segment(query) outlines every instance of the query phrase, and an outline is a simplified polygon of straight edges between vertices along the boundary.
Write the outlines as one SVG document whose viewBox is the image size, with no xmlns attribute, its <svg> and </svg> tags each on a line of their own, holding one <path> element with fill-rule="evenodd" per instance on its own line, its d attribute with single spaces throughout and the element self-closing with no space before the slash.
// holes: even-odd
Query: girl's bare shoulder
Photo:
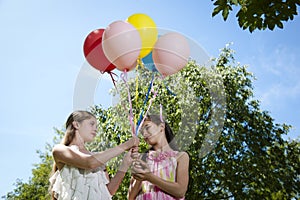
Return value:
<svg viewBox="0 0 300 200">
<path fill-rule="evenodd" d="M 189 156 L 187 152 L 183 151 L 179 152 L 178 151 L 176 158 L 177 156 L 177 160 L 189 160 Z"/>
</svg>

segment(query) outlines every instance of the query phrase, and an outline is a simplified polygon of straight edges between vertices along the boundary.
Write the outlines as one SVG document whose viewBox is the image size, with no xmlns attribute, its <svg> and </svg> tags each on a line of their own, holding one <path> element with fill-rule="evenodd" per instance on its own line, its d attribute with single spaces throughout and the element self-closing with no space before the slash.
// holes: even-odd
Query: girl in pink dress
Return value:
<svg viewBox="0 0 300 200">
<path fill-rule="evenodd" d="M 136 160 L 134 163 L 132 170 L 133 175 L 128 193 L 128 200 L 166 200 L 183 199 L 187 190 L 189 176 L 188 172 L 189 164 L 189 157 L 187 153 L 178 151 L 175 144 L 172 131 L 167 123 L 158 115 L 148 115 L 145 120 L 141 132 L 146 142 L 151 145 L 151 149 L 143 156 L 144 158 Z"/>
</svg>

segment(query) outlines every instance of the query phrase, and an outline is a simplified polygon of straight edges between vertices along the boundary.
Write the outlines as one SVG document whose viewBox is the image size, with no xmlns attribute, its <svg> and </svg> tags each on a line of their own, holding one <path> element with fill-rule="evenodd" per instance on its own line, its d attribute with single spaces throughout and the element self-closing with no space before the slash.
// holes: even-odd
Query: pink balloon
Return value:
<svg viewBox="0 0 300 200">
<path fill-rule="evenodd" d="M 174 74 L 181 70 L 188 62 L 188 61 L 190 54 L 190 50 L 188 42 L 185 37 L 178 33 L 173 32 L 165 34 L 160 37 L 159 37 L 152 51 L 153 61 L 157 69 L 164 77 L 170 75 Z"/>
<path fill-rule="evenodd" d="M 118 70 L 122 71 L 129 70 L 133 69 L 140 53 L 141 47 L 141 39 L 138 30 L 134 26 L 127 22 L 123 21 L 115 21 L 108 26 L 105 30 L 103 34 L 102 46 L 105 55 L 109 61 L 115 65 Z"/>
</svg>

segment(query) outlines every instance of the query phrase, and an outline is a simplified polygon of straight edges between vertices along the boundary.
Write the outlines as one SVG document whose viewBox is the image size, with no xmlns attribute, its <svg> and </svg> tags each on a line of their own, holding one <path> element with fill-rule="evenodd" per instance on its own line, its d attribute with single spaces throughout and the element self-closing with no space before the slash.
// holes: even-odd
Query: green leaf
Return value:
<svg viewBox="0 0 300 200">
<path fill-rule="evenodd" d="M 218 7 L 215 7 L 212 13 L 212 17 L 213 17 L 219 13 L 222 9 L 222 7 L 220 6 L 216 6 Z"/>
<path fill-rule="evenodd" d="M 277 21 L 277 26 L 282 29 L 283 29 L 283 23 L 279 21 L 278 23 Z"/>
<path fill-rule="evenodd" d="M 229 8 L 227 7 L 226 6 L 223 10 L 222 15 L 224 20 L 226 21 L 229 13 Z"/>
<path fill-rule="evenodd" d="M 231 3 L 235 5 L 238 5 L 238 0 L 231 0 Z"/>
</svg>

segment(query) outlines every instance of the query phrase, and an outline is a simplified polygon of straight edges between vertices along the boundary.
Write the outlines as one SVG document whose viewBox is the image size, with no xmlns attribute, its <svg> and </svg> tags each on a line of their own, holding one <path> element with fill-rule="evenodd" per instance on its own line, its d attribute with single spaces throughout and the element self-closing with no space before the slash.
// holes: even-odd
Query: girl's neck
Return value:
<svg viewBox="0 0 300 200">
<path fill-rule="evenodd" d="M 70 145 L 70 146 L 73 145 L 77 146 L 79 149 L 80 150 L 86 150 L 85 146 L 83 145 L 85 144 L 81 144 L 74 142 L 73 141 Z"/>
<path fill-rule="evenodd" d="M 76 132 L 75 137 L 71 143 L 70 144 L 70 145 L 74 145 L 78 146 L 79 150 L 86 150 L 85 143 L 84 141 L 78 132 Z"/>
<path fill-rule="evenodd" d="M 155 145 L 153 145 L 153 149 L 156 151 L 162 151 L 160 152 L 165 151 L 169 151 L 173 149 L 169 146 L 169 145 L 167 141 L 159 143 L 158 143 Z"/>
</svg>

